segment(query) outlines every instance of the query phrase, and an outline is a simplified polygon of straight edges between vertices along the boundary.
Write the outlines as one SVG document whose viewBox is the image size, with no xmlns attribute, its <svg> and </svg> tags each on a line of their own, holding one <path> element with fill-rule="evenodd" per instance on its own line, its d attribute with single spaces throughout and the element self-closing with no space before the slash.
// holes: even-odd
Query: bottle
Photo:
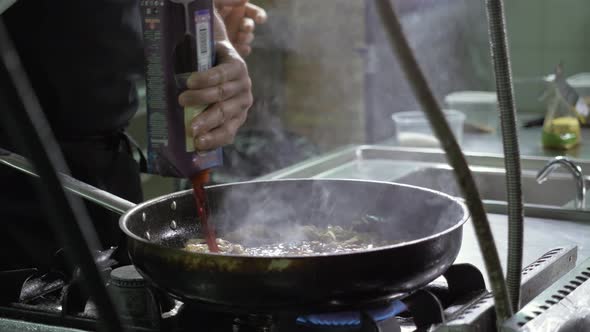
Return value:
<svg viewBox="0 0 590 332">
<path fill-rule="evenodd" d="M 556 70 L 554 80 L 549 82 L 543 98 L 547 106 L 547 110 L 544 122 L 542 134 L 542 143 L 544 147 L 550 149 L 567 150 L 579 145 L 581 138 L 580 121 L 585 121 L 588 110 L 586 105 L 576 92 L 566 81 L 563 75 L 562 65 L 558 65 Z"/>
<path fill-rule="evenodd" d="M 195 151 L 190 123 L 194 117 L 205 110 L 208 105 L 182 108 L 178 102 L 178 96 L 186 90 L 186 81 L 192 72 L 209 70 L 215 63 L 213 17 L 214 13 L 213 0 L 141 0 L 140 5 L 143 22 L 145 68 L 148 130 L 148 173 L 180 178 L 191 178 L 200 172 L 222 164 L 222 153 L 221 148 L 211 151 Z"/>
</svg>

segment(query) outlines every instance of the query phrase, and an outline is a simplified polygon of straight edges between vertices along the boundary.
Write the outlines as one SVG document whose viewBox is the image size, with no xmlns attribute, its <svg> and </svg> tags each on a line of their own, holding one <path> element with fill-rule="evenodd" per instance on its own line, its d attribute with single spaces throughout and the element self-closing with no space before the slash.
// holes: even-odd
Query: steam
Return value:
<svg viewBox="0 0 590 332">
<path fill-rule="evenodd" d="M 377 241 L 384 240 L 391 244 L 429 236 L 444 230 L 459 220 L 461 209 L 443 196 L 416 189 L 377 183 L 322 180 L 298 180 L 261 183 L 238 184 L 223 192 L 223 196 L 215 197 L 216 205 L 212 221 L 216 223 L 219 237 L 248 247 L 279 243 L 290 243 L 309 240 L 309 226 L 314 225 L 321 229 L 331 225 L 346 228 L 355 225 L 362 228 L 356 231 L 373 233 Z"/>
<path fill-rule="evenodd" d="M 247 59 L 253 83 L 255 103 L 241 132 L 256 129 L 264 130 L 271 139 L 257 148 L 239 146 L 241 152 L 246 151 L 252 155 L 259 172 L 265 174 L 268 168 L 280 169 L 311 156 L 296 145 L 291 150 L 269 146 L 279 141 L 293 140 L 288 133 L 294 132 L 318 145 L 323 153 L 345 144 L 364 143 L 372 139 L 379 141 L 392 136 L 393 126 L 389 115 L 394 112 L 415 109 L 417 105 L 390 50 L 375 12 L 365 17 L 365 5 L 373 12 L 372 2 L 344 0 L 323 1 L 297 0 L 293 1 L 275 1 L 267 8 L 269 19 L 267 25 L 257 26 L 253 52 Z M 389 197 L 373 190 L 355 190 L 357 212 L 347 214 L 343 197 L 350 197 L 351 193 L 334 191 L 315 183 L 306 195 L 284 188 L 282 193 L 270 188 L 259 187 L 251 191 L 236 189 L 223 199 L 225 211 L 240 211 L 231 215 L 242 230 L 255 226 L 275 232 L 286 240 L 299 241 L 303 235 L 296 225 L 326 220 L 345 221 L 363 217 L 361 212 L 383 210 L 388 222 L 399 225 L 396 236 L 406 239 L 423 227 L 437 229 L 457 213 L 454 209 L 446 211 L 438 198 L 425 199 L 419 192 L 410 197 L 408 191 L 396 193 L 400 197 Z M 470 89 L 488 89 L 491 84 L 485 18 L 483 3 L 469 0 L 449 1 L 410 1 L 414 7 L 403 13 L 402 24 L 435 93 L 441 99 L 450 91 Z M 454 176 L 435 178 L 435 189 L 454 195 L 458 194 Z M 374 47 L 370 52 L 365 37 L 366 28 L 373 29 Z M 228 171 L 242 171 L 239 161 L 228 163 Z M 365 90 L 366 73 L 371 74 L 372 90 Z M 248 180 L 254 177 L 245 171 L 239 180 Z M 389 210 L 382 207 L 380 202 L 390 202 Z M 432 187 L 433 183 L 423 183 L 427 187 Z M 370 103 L 374 104 L 372 108 L 365 108 Z"/>
<path fill-rule="evenodd" d="M 292 182 L 286 182 L 282 184 L 256 185 L 236 186 L 222 198 L 220 211 L 234 211 L 229 215 L 225 214 L 222 218 L 232 218 L 232 224 L 219 236 L 232 241 L 247 246 L 257 246 L 282 242 L 282 243 L 297 242 L 306 240 L 306 236 L 302 226 L 312 224 L 316 221 L 317 216 L 310 216 L 310 212 L 317 201 L 315 201 L 316 195 L 320 197 L 319 203 L 320 209 L 327 207 L 330 197 L 329 192 L 320 188 L 319 195 L 310 192 L 306 199 Z M 311 191 L 315 191 L 320 187 L 314 185 Z"/>
</svg>

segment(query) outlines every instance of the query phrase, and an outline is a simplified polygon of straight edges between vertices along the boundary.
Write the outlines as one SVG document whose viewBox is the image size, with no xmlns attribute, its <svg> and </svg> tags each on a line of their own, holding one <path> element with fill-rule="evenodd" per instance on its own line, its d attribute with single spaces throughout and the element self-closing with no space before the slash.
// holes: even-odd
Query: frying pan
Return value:
<svg viewBox="0 0 590 332">
<path fill-rule="evenodd" d="M 390 245 L 356 252 L 306 256 L 262 257 L 207 253 L 191 253 L 181 249 L 190 238 L 202 238 L 191 190 L 173 193 L 136 205 L 62 174 L 64 188 L 122 214 L 119 226 L 128 237 L 130 258 L 139 272 L 156 286 L 177 299 L 235 311 L 264 312 L 338 310 L 368 303 L 376 299 L 387 299 L 423 286 L 440 276 L 456 259 L 461 245 L 463 225 L 468 218 L 468 210 L 459 200 L 439 192 L 396 183 L 355 180 L 301 179 L 243 182 L 207 187 L 212 221 L 219 237 L 240 227 L 262 226 L 266 229 L 280 232 L 295 224 L 348 226 L 360 220 Z M 0 156 L 0 162 L 33 175 L 34 171 L 24 158 L 14 154 Z"/>
</svg>

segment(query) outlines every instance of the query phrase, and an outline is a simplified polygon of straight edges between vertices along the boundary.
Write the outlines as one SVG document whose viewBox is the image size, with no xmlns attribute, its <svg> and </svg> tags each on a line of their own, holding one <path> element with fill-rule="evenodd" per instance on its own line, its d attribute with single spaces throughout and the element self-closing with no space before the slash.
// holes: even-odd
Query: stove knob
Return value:
<svg viewBox="0 0 590 332">
<path fill-rule="evenodd" d="M 160 316 L 159 306 L 153 293 L 149 288 L 146 281 L 137 271 L 133 265 L 116 268 L 112 271 L 108 288 L 113 296 L 114 300 L 122 319 L 134 325 L 153 327 L 159 326 Z"/>
</svg>

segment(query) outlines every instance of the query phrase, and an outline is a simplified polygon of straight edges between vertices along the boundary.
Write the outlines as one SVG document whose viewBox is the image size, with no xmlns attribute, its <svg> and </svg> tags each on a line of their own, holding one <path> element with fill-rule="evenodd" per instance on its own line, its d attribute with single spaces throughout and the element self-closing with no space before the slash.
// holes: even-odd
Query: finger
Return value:
<svg viewBox="0 0 590 332">
<path fill-rule="evenodd" d="M 252 18 L 258 24 L 262 24 L 266 22 L 268 17 L 266 11 L 262 8 L 253 4 L 247 2 L 246 7 L 246 13 L 245 11 L 246 16 Z"/>
<path fill-rule="evenodd" d="M 240 80 L 228 82 L 224 83 L 215 87 L 211 87 L 203 89 L 193 90 L 185 90 L 179 97 L 180 106 L 187 107 L 211 104 L 229 99 L 238 94 L 239 93 L 249 90 L 251 85 L 249 78 Z"/>
<path fill-rule="evenodd" d="M 237 33 L 240 29 L 240 26 L 244 16 L 245 16 L 245 6 L 241 6 L 237 7 L 234 7 L 231 12 L 224 20 L 226 28 L 230 41 L 234 42 L 234 39 Z"/>
<path fill-rule="evenodd" d="M 187 87 L 190 89 L 202 89 L 210 87 L 214 87 L 224 83 L 225 82 L 235 80 L 243 76 L 245 68 L 244 69 L 244 64 L 239 61 L 230 61 L 218 65 L 205 72 L 195 72 L 190 75 L 187 81 Z"/>
<path fill-rule="evenodd" d="M 218 10 L 218 11 L 221 16 L 221 17 L 225 19 L 231 12 L 232 11 L 232 7 L 230 6 L 223 6 L 222 8 Z"/>
<path fill-rule="evenodd" d="M 246 33 L 250 32 L 254 32 L 255 28 L 255 24 L 254 20 L 250 18 L 244 17 L 242 20 L 240 27 L 240 32 L 246 32 Z"/>
<path fill-rule="evenodd" d="M 256 36 L 252 33 L 248 33 L 240 32 L 237 37 L 236 40 L 236 44 L 251 44 L 255 37 Z"/>
<path fill-rule="evenodd" d="M 233 143 L 237 131 L 244 122 L 246 118 L 245 112 L 243 115 L 231 119 L 223 124 L 222 126 L 217 128 L 206 134 L 195 139 L 194 144 L 196 149 L 202 151 L 211 150 L 229 144 Z"/>
<path fill-rule="evenodd" d="M 235 47 L 237 52 L 239 53 L 242 58 L 244 58 L 251 54 L 252 50 L 251 46 L 246 44 L 237 44 Z"/>
<path fill-rule="evenodd" d="M 211 105 L 202 113 L 196 116 L 191 122 L 191 130 L 194 137 L 199 137 L 218 127 L 222 126 L 225 122 L 246 112 L 252 106 L 252 95 L 248 93 L 224 102 L 218 103 Z"/>
</svg>

